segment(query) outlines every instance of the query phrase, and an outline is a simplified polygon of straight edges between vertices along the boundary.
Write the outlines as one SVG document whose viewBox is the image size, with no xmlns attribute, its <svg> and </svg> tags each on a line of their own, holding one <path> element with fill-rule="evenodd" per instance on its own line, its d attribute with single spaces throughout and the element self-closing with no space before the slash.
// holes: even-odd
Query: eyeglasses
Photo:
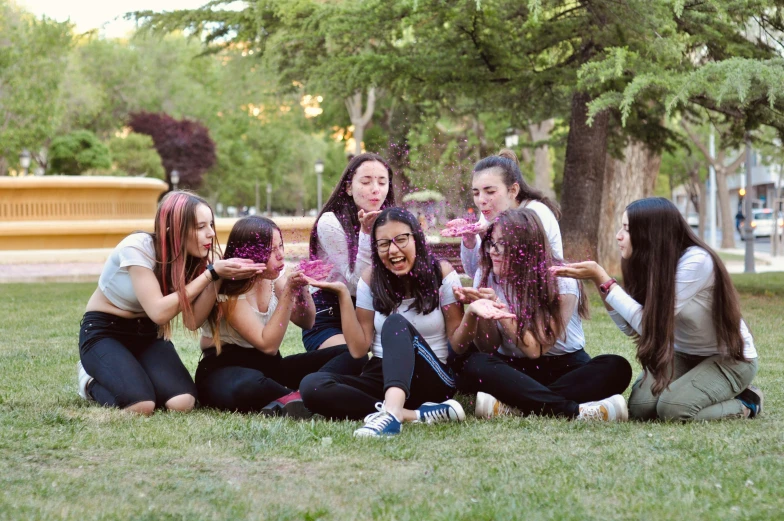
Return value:
<svg viewBox="0 0 784 521">
<path fill-rule="evenodd" d="M 382 253 L 386 253 L 390 248 L 392 242 L 394 242 L 398 249 L 401 249 L 406 247 L 409 241 L 409 237 L 414 235 L 411 233 L 404 233 L 396 236 L 392 239 L 383 239 L 375 241 L 378 252 Z"/>
<path fill-rule="evenodd" d="M 494 249 L 497 255 L 503 255 L 505 250 L 504 244 L 501 242 L 494 242 L 491 238 L 487 238 L 483 245 L 484 249 L 488 254 L 492 254 Z"/>
</svg>

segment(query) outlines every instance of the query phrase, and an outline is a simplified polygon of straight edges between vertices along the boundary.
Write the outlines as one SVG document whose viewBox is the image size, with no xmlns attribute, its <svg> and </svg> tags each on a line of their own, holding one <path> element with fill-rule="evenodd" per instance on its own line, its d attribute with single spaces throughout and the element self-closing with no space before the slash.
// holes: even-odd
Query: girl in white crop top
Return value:
<svg viewBox="0 0 784 521">
<path fill-rule="evenodd" d="M 490 227 L 482 242 L 483 253 L 479 276 L 475 280 L 476 289 L 457 287 L 456 292 L 461 301 L 469 303 L 456 345 L 477 347 L 467 351 L 454 348 L 459 357 L 454 364 L 458 377 L 458 388 L 464 393 L 477 393 L 475 414 L 483 418 L 491 418 L 503 412 L 550 415 L 582 419 L 623 420 L 627 418 L 626 405 L 622 395 L 632 377 L 630 362 L 617 355 L 601 355 L 593 359 L 584 351 L 585 341 L 581 320 L 588 315 L 586 299 L 580 281 L 554 277 L 547 268 L 563 262 L 552 254 L 546 234 L 537 213 L 527 208 L 503 211 Z"/>
<path fill-rule="evenodd" d="M 556 204 L 538 190 L 528 185 L 523 178 L 516 155 L 510 150 L 504 149 L 497 155 L 484 158 L 475 165 L 472 176 L 472 189 L 474 202 L 480 214 L 479 221 L 482 227 L 478 235 L 474 232 L 462 234 L 461 251 L 461 260 L 464 271 L 468 276 L 473 278 L 479 266 L 481 257 L 480 244 L 480 236 L 500 213 L 509 209 L 520 208 L 527 208 L 536 212 L 542 224 L 553 254 L 558 258 L 563 258 L 563 248 L 559 224 L 560 212 Z M 448 227 L 454 227 L 467 223 L 462 219 L 456 219 L 447 224 Z"/>
<path fill-rule="evenodd" d="M 201 404 L 223 410 L 303 417 L 311 415 L 304 408 L 296 390 L 302 377 L 321 368 L 341 355 L 349 356 L 346 346 L 338 346 L 313 352 L 282 357 L 279 350 L 290 321 L 302 328 L 312 327 L 316 310 L 303 274 L 297 271 L 285 276 L 284 247 L 281 232 L 273 221 L 259 216 L 249 216 L 237 221 L 230 232 L 225 255 L 246 256 L 266 266 L 263 272 L 247 280 L 225 282 L 209 320 L 202 327 L 201 344 L 204 354 L 197 368 L 195 380 Z"/>
<path fill-rule="evenodd" d="M 204 321 L 214 305 L 220 278 L 244 279 L 256 273 L 264 267 L 245 259 L 215 260 L 210 264 L 215 246 L 215 235 L 212 210 L 201 197 L 181 191 L 170 193 L 162 199 L 155 216 L 155 234 L 135 233 L 123 239 L 106 261 L 97 288 L 89 300 L 80 331 L 79 393 L 83 398 L 145 414 L 151 414 L 156 406 L 185 411 L 194 407 L 196 393 L 193 382 L 169 340 L 172 320 L 182 311 L 185 326 L 194 330 Z"/>
<path fill-rule="evenodd" d="M 380 210 L 395 205 L 394 192 L 391 185 L 393 173 L 386 161 L 376 154 L 364 153 L 354 157 L 347 165 L 336 187 L 321 211 L 310 235 L 310 260 L 321 260 L 334 266 L 326 281 L 346 284 L 351 296 L 355 298 L 361 274 L 370 266 L 371 252 L 370 229 Z M 312 328 L 303 331 L 303 342 L 307 351 L 338 345 L 345 345 L 345 338 L 341 330 L 340 307 L 333 293 L 316 290 L 313 296 L 317 312 L 315 324 Z M 356 374 L 361 370 L 361 365 L 357 365 Z"/>
<path fill-rule="evenodd" d="M 398 434 L 404 421 L 458 421 L 465 417 L 459 402 L 450 399 L 455 391 L 454 380 L 446 362 L 450 342 L 463 315 L 462 305 L 456 302 L 452 287 L 460 281 L 449 263 L 437 261 L 428 250 L 419 222 L 411 213 L 399 208 L 390 208 L 381 212 L 373 225 L 372 268 L 362 275 L 357 292 L 357 308 L 355 313 L 349 291 L 344 283 L 310 281 L 311 285 L 336 294 L 341 307 L 342 327 L 349 348 L 356 359 L 365 356 L 371 348 L 374 355 L 357 377 L 322 373 L 310 375 L 301 382 L 300 390 L 308 408 L 328 417 L 338 418 L 365 419 L 366 425 L 354 432 L 356 436 L 385 436 Z"/>
<path fill-rule="evenodd" d="M 623 332 L 635 338 L 638 358 L 645 371 L 633 385 L 629 403 L 630 416 L 640 419 L 710 420 L 734 417 L 754 417 L 762 411 L 762 392 L 751 384 L 757 370 L 757 354 L 752 336 L 741 315 L 738 295 L 721 260 L 706 244 L 695 235 L 672 202 L 662 198 L 649 198 L 630 203 L 622 217 L 622 227 L 616 236 L 621 254 L 625 290 L 597 264 L 591 261 L 568 265 L 557 269 L 559 275 L 591 280 L 597 285 L 611 317 Z"/>
</svg>

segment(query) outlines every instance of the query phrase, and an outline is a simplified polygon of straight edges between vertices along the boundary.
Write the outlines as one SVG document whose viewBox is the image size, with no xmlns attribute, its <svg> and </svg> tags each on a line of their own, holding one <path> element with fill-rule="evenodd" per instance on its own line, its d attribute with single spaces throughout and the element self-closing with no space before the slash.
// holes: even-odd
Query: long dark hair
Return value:
<svg viewBox="0 0 784 521">
<path fill-rule="evenodd" d="M 564 260 L 553 257 L 550 244 L 538 215 L 532 210 L 522 208 L 503 211 L 488 229 L 482 241 L 481 260 L 483 273 L 480 287 L 487 287 L 490 277 L 495 277 L 492 268 L 492 260 L 486 248 L 496 228 L 501 229 L 504 252 L 502 257 L 506 272 L 499 283 L 507 300 L 510 311 L 517 316 L 517 334 L 520 339 L 528 330 L 541 345 L 553 345 L 563 334 L 571 316 L 563 316 L 557 279 L 549 269 L 554 265 L 562 265 Z M 583 319 L 588 317 L 588 306 L 582 282 L 578 281 L 579 286 L 578 313 Z"/>
<path fill-rule="evenodd" d="M 187 191 L 172 191 L 162 198 L 157 209 L 152 237 L 155 251 L 155 264 L 154 273 L 164 296 L 176 292 L 183 315 L 189 318 L 193 315 L 192 305 L 186 294 L 186 285 L 203 272 L 211 261 L 215 252 L 220 250 L 215 236 L 212 241 L 212 247 L 208 256 L 204 258 L 191 256 L 187 251 L 187 244 L 196 231 L 196 210 L 199 205 L 204 205 L 212 210 L 207 201 L 197 195 Z M 170 339 L 171 329 L 171 321 L 159 327 L 159 333 L 163 338 Z M 214 216 L 209 226 L 214 225 Z"/>
<path fill-rule="evenodd" d="M 356 156 L 350 160 L 339 181 L 317 218 L 310 235 L 309 252 L 311 260 L 316 260 L 318 252 L 318 236 L 317 231 L 318 221 L 325 212 L 331 212 L 335 214 L 345 233 L 347 241 L 349 254 L 349 267 L 353 271 L 355 265 L 358 246 L 358 238 L 361 225 L 358 218 L 359 209 L 356 205 L 352 196 L 348 195 L 347 189 L 350 185 L 357 170 L 364 162 L 375 161 L 380 163 L 387 169 L 389 187 L 386 199 L 382 202 L 381 210 L 395 205 L 394 191 L 392 185 L 393 172 L 387 161 L 377 154 L 371 153 L 364 153 Z"/>
<path fill-rule="evenodd" d="M 653 393 L 657 395 L 667 388 L 672 379 L 674 370 L 675 286 L 677 266 L 686 249 L 693 246 L 700 247 L 710 255 L 713 262 L 714 279 L 712 316 L 720 351 L 724 356 L 737 360 L 744 360 L 743 350 L 744 342 L 740 333 L 741 314 L 738 294 L 722 261 L 710 247 L 696 236 L 673 203 L 665 198 L 647 198 L 632 202 L 626 209 L 632 248 L 631 257 L 622 260 L 622 271 L 625 288 L 629 295 L 642 305 L 642 334 L 636 337 L 638 359 L 645 370 L 654 378 Z"/>
<path fill-rule="evenodd" d="M 270 219 L 260 216 L 248 216 L 238 220 L 232 228 L 226 246 L 225 258 L 243 258 L 252 260 L 257 263 L 266 263 L 270 257 L 274 231 L 280 232 L 279 227 Z M 257 282 L 259 276 L 255 275 L 249 279 L 239 280 L 223 280 L 220 292 L 228 297 L 225 312 L 220 304 L 215 305 L 208 319 L 218 355 L 221 351 L 220 332 L 219 325 L 222 319 L 229 317 L 233 311 L 238 296 L 249 292 Z"/>
<path fill-rule="evenodd" d="M 374 309 L 387 316 L 396 311 L 409 290 L 409 298 L 414 298 L 414 303 L 407 309 L 413 309 L 419 314 L 428 315 L 440 306 L 440 288 L 443 276 L 439 260 L 434 257 L 426 243 L 424 234 L 418 221 L 410 212 L 400 208 L 394 207 L 383 210 L 374 223 L 372 231 L 372 272 L 370 288 L 373 294 L 373 303 Z M 398 222 L 408 225 L 411 230 L 415 244 L 416 256 L 412 270 L 406 275 L 408 281 L 390 272 L 383 264 L 379 256 L 376 241 L 376 229 L 388 222 Z"/>
<path fill-rule="evenodd" d="M 502 149 L 497 155 L 493 155 L 482 159 L 474 166 L 473 175 L 492 169 L 496 172 L 501 174 L 505 186 L 509 189 L 516 183 L 520 187 L 515 200 L 519 203 L 528 200 L 535 200 L 542 203 L 553 212 L 556 220 L 560 220 L 561 216 L 561 212 L 558 204 L 547 197 L 539 190 L 527 184 L 523 177 L 516 154 L 512 151 L 508 149 Z"/>
</svg>

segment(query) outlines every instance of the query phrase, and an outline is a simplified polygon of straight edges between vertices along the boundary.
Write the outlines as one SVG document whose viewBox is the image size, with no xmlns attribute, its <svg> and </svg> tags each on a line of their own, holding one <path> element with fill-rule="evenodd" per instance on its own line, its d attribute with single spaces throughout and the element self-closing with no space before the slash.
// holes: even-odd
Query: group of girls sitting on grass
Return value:
<svg viewBox="0 0 784 521">
<path fill-rule="evenodd" d="M 741 316 L 738 296 L 722 262 L 691 230 L 672 203 L 660 198 L 638 200 L 628 206 L 617 236 L 626 291 L 595 262 L 565 263 L 556 205 L 524 181 L 514 154 L 503 152 L 480 161 L 473 170 L 472 189 L 481 221 L 452 220 L 442 234 L 461 237 L 461 260 L 474 285 L 464 288 L 454 267 L 432 255 L 417 217 L 395 205 L 390 167 L 378 154 L 361 154 L 351 160 L 311 232 L 310 260 L 286 274 L 282 233 L 272 220 L 255 216 L 239 219 L 230 233 L 223 258 L 218 255 L 212 212 L 205 200 L 186 192 L 170 192 L 159 204 L 154 233 L 134 233 L 122 241 L 108 259 L 82 321 L 80 335 L 79 390 L 81 397 L 147 415 L 161 407 L 186 412 L 197 404 L 224 410 L 304 418 L 316 413 L 334 419 L 365 420 L 356 436 L 395 435 L 405 422 L 462 421 L 466 415 L 455 393 L 475 394 L 476 417 L 537 414 L 585 420 L 623 421 L 629 419 L 702 420 L 757 416 L 762 410 L 762 393 L 751 384 L 759 366 L 753 340 Z M 582 280 L 593 281 L 614 323 L 635 341 L 643 372 L 633 385 L 628 404 L 622 395 L 632 379 L 632 365 L 620 355 L 604 354 L 590 358 L 581 321 L 589 315 Z M 188 330 L 201 331 L 202 356 L 193 381 L 171 343 L 171 320 L 179 314 Z M 301 328 L 305 352 L 283 357 L 279 351 L 290 321 Z"/>
</svg>

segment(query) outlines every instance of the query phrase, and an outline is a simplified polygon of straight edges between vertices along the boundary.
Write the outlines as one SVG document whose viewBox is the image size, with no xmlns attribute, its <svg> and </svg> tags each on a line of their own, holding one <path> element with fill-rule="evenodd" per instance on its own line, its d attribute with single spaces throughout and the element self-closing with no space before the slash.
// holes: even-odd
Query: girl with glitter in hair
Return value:
<svg viewBox="0 0 784 521">
<path fill-rule="evenodd" d="M 361 273 L 371 265 L 371 248 L 370 231 L 374 221 L 382 209 L 395 206 L 395 200 L 392 184 L 393 171 L 381 156 L 371 153 L 363 153 L 352 158 L 346 167 L 337 185 L 318 216 L 310 236 L 310 257 L 311 261 L 320 260 L 332 266 L 332 270 L 325 279 L 329 282 L 339 282 L 345 284 L 354 302 Z M 303 330 L 302 336 L 305 349 L 311 351 L 346 344 L 346 339 L 341 328 L 342 307 L 334 293 L 314 288 L 313 298 L 316 308 L 316 319 L 313 327 Z M 364 356 L 350 364 L 349 359 L 339 371 L 346 374 L 358 374 L 367 360 Z"/>
<path fill-rule="evenodd" d="M 475 277 L 474 288 L 455 287 L 455 292 L 462 302 L 469 304 L 454 344 L 457 357 L 452 364 L 457 374 L 458 387 L 462 392 L 477 393 L 475 413 L 477 417 L 488 418 L 509 414 L 540 414 L 573 418 L 623 421 L 628 418 L 625 400 L 620 395 L 631 381 L 631 365 L 619 355 L 602 355 L 592 358 L 585 352 L 585 339 L 581 319 L 587 316 L 587 301 L 581 284 L 572 279 L 555 277 L 549 269 L 563 260 L 553 255 L 538 214 L 530 209 L 506 210 L 491 224 L 482 241 L 481 265 Z M 509 316 L 496 320 L 499 308 L 508 312 Z M 469 345 L 472 340 L 476 348 L 463 352 L 460 347 Z"/>
<path fill-rule="evenodd" d="M 488 227 L 500 213 L 509 209 L 527 208 L 537 213 L 554 255 L 559 258 L 563 258 L 563 247 L 559 224 L 560 210 L 557 204 L 549 199 L 540 191 L 526 183 L 522 175 L 517 157 L 512 150 L 502 149 L 499 154 L 484 158 L 475 165 L 472 176 L 472 192 L 474 202 L 480 214 L 480 220 L 476 223 L 470 224 L 463 219 L 456 219 L 449 222 L 442 235 L 462 237 L 461 248 L 461 260 L 465 273 L 470 277 L 474 277 L 481 259 L 480 241 Z"/>
<path fill-rule="evenodd" d="M 182 312 L 185 327 L 194 331 L 206 320 L 214 305 L 221 279 L 246 279 L 259 272 L 264 267 L 246 259 L 214 259 L 216 247 L 213 212 L 205 200 L 183 190 L 168 193 L 161 201 L 156 214 L 153 234 L 136 232 L 123 239 L 107 259 L 99 279 L 98 286 L 89 301 L 80 327 L 78 375 L 79 393 L 82 398 L 129 411 L 149 415 L 158 407 L 181 411 L 193 409 L 196 398 L 195 385 L 170 341 L 172 320 Z"/>
<path fill-rule="evenodd" d="M 449 344 L 463 316 L 463 306 L 457 302 L 452 288 L 460 279 L 448 262 L 436 260 L 428 249 L 419 223 L 411 213 L 399 208 L 388 208 L 377 217 L 372 230 L 372 268 L 366 270 L 358 284 L 356 310 L 354 311 L 349 291 L 344 283 L 310 281 L 312 285 L 335 294 L 341 305 L 342 327 L 349 348 L 355 356 L 365 356 L 371 349 L 373 354 L 358 376 L 320 372 L 303 378 L 300 388 L 306 406 L 313 411 L 332 418 L 364 419 L 365 425 L 354 432 L 355 436 L 389 436 L 399 434 L 404 422 L 422 422 L 459 421 L 464 419 L 463 408 L 452 397 L 456 391 L 453 376 L 446 363 Z"/>
<path fill-rule="evenodd" d="M 304 375 L 320 370 L 331 371 L 340 363 L 340 357 L 351 359 L 348 348 L 343 345 L 282 357 L 280 350 L 289 321 L 302 328 L 312 327 L 316 311 L 303 272 L 295 271 L 287 276 L 284 272 L 284 245 L 281 231 L 273 221 L 259 216 L 248 216 L 236 222 L 228 238 L 225 255 L 250 258 L 265 269 L 249 279 L 226 281 L 221 288 L 218 301 L 207 323 L 201 327 L 203 356 L 197 368 L 195 379 L 201 405 L 238 412 L 260 412 L 266 415 L 305 418 L 311 415 L 304 406 L 297 390 Z"/>
</svg>

